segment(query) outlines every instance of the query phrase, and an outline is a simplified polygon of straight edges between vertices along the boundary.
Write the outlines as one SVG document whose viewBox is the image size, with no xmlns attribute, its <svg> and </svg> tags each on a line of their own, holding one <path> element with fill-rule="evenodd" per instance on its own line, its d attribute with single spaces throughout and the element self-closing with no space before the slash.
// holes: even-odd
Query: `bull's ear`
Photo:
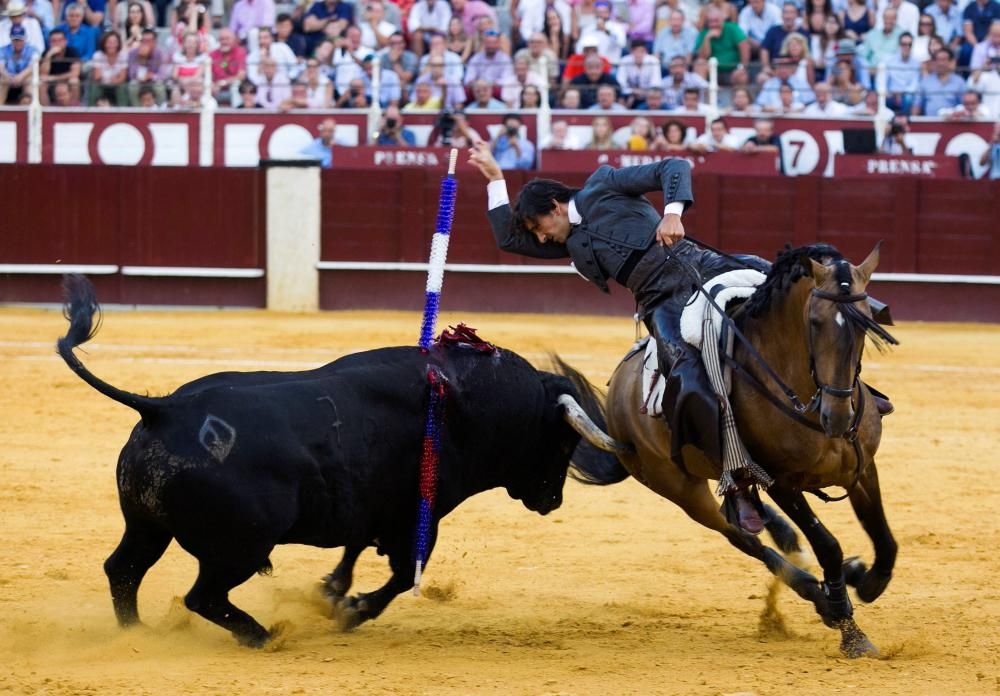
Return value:
<svg viewBox="0 0 1000 696">
<path fill-rule="evenodd" d="M 879 263 L 880 257 L 880 249 L 882 241 L 876 243 L 873 249 L 864 261 L 857 267 L 858 279 L 862 287 L 866 286 Z"/>
<path fill-rule="evenodd" d="M 543 387 L 545 391 L 546 406 L 562 409 L 558 402 L 558 397 L 567 393 L 575 394 L 576 392 L 570 380 L 563 376 L 548 372 L 539 371 Z"/>
</svg>

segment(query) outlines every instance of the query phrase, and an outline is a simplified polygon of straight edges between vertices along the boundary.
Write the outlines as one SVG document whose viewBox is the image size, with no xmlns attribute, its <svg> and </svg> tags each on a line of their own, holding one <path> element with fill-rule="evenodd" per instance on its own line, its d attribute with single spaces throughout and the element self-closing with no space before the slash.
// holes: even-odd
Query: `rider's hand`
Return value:
<svg viewBox="0 0 1000 696">
<path fill-rule="evenodd" d="M 474 144 L 469 151 L 469 163 L 476 167 L 484 176 L 488 181 L 503 180 L 503 174 L 498 164 L 492 154 L 489 143 L 485 141 L 481 141 Z"/>
<path fill-rule="evenodd" d="M 680 215 L 672 214 L 666 214 L 656 229 L 656 238 L 659 243 L 666 246 L 670 246 L 684 238 L 685 232 Z"/>
</svg>

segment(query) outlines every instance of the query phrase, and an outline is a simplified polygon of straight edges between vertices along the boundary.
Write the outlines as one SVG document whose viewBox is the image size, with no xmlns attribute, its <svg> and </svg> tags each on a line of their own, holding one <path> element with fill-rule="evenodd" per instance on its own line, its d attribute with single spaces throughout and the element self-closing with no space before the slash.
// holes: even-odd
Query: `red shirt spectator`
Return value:
<svg viewBox="0 0 1000 696">
<path fill-rule="evenodd" d="M 584 63 L 587 56 L 592 54 L 598 55 L 598 47 L 596 42 L 587 37 L 582 42 L 581 48 L 583 53 L 574 54 L 570 55 L 567 61 L 562 78 L 563 84 L 566 84 L 574 78 L 584 73 Z M 603 73 L 611 73 L 611 64 L 605 57 L 600 56 L 603 66 Z"/>
<path fill-rule="evenodd" d="M 237 42 L 235 33 L 230 28 L 221 28 L 218 35 L 219 47 L 210 53 L 213 87 L 213 94 L 217 99 L 221 95 L 230 97 L 246 76 L 246 51 Z"/>
</svg>

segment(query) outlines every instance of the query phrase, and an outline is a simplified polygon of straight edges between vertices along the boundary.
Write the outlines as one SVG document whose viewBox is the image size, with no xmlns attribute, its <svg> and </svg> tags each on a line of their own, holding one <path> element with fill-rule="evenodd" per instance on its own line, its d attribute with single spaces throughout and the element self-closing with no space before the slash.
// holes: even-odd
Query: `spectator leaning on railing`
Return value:
<svg viewBox="0 0 1000 696">
<path fill-rule="evenodd" d="M 991 113 L 986 107 L 982 105 L 980 95 L 971 89 L 962 94 L 961 103 L 949 110 L 942 110 L 938 115 L 953 121 L 982 120 L 988 120 L 997 115 Z"/>
<path fill-rule="evenodd" d="M 832 99 L 832 88 L 828 83 L 820 82 L 814 86 L 814 90 L 815 101 L 805 107 L 803 114 L 811 116 L 818 116 L 832 118 L 837 118 L 847 114 L 847 107 L 843 104 Z"/>
</svg>

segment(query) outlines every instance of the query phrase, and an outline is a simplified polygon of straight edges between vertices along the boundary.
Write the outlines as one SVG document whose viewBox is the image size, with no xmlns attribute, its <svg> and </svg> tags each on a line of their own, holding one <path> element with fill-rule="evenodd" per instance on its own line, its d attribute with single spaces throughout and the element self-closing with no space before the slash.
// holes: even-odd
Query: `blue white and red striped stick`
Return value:
<svg viewBox="0 0 1000 696">
<path fill-rule="evenodd" d="M 420 470 L 420 497 L 415 544 L 415 570 L 413 594 L 419 597 L 422 571 L 426 562 L 429 539 L 429 533 L 436 493 L 445 393 L 444 377 L 435 366 L 429 364 L 427 374 L 429 394 Z M 430 349 L 435 331 L 443 282 L 443 276 L 455 206 L 457 183 L 454 176 L 458 153 L 458 149 L 451 149 L 447 176 L 442 179 L 436 228 L 432 241 L 429 262 L 425 305 L 418 345 L 425 350 Z"/>
</svg>

